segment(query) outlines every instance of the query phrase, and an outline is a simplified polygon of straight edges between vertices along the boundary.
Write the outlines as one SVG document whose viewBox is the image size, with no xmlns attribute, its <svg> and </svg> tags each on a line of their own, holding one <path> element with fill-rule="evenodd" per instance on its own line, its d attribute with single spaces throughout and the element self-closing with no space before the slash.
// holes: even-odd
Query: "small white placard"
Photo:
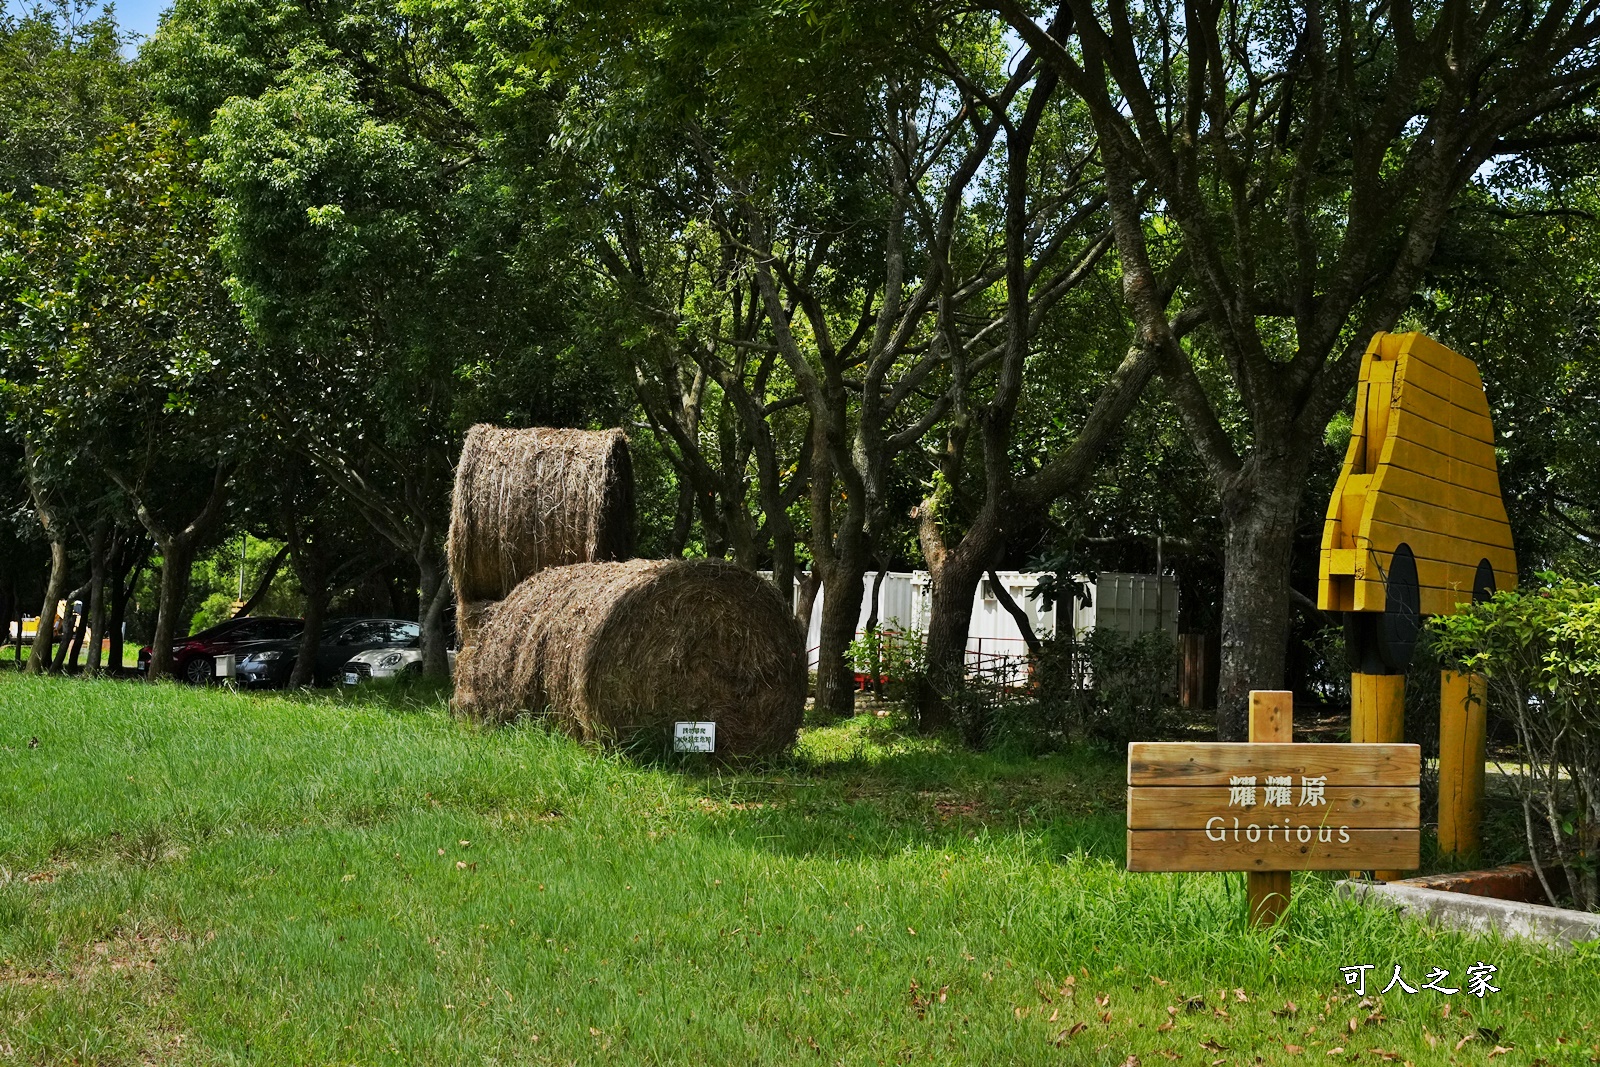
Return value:
<svg viewBox="0 0 1600 1067">
<path fill-rule="evenodd" d="M 676 722 L 674 730 L 674 752 L 713 752 L 715 747 L 716 722 Z"/>
</svg>

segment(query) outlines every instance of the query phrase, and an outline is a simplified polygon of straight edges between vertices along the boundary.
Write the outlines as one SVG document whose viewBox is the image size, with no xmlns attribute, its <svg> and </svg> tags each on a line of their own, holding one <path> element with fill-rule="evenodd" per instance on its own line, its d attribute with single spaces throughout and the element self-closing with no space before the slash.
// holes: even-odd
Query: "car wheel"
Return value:
<svg viewBox="0 0 1600 1067">
<path fill-rule="evenodd" d="M 202 655 L 193 657 L 186 663 L 183 669 L 183 677 L 187 682 L 197 685 L 207 685 L 213 681 L 215 673 L 215 666 L 212 657 Z"/>
</svg>

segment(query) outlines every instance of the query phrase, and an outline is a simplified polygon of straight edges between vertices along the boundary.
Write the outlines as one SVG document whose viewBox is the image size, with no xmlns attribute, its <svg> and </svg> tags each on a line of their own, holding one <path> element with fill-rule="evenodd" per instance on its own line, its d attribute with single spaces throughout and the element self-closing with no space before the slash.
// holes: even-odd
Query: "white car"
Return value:
<svg viewBox="0 0 1600 1067">
<path fill-rule="evenodd" d="M 420 674 L 422 669 L 422 651 L 417 648 L 377 648 L 360 652 L 345 663 L 341 670 L 340 679 L 345 686 L 354 686 L 371 679 L 385 679 Z M 449 664 L 453 668 L 457 652 L 452 649 L 447 652 Z"/>
</svg>

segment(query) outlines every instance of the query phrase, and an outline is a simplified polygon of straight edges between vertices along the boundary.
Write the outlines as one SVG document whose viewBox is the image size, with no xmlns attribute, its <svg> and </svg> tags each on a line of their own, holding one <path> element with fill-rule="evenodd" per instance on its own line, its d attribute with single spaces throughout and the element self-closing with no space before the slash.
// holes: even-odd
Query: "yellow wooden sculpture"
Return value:
<svg viewBox="0 0 1600 1067">
<path fill-rule="evenodd" d="M 1391 743 L 1402 741 L 1404 678 L 1422 615 L 1453 614 L 1459 606 L 1517 584 L 1517 563 L 1498 478 L 1492 421 L 1476 364 L 1422 334 L 1375 334 L 1362 363 L 1350 444 L 1328 509 L 1321 549 L 1318 604 L 1323 610 L 1346 613 L 1346 641 L 1352 667 L 1352 742 Z M 1443 851 L 1469 853 L 1477 848 L 1484 761 L 1483 680 L 1447 672 L 1441 680 L 1440 845 Z"/>
<path fill-rule="evenodd" d="M 1458 603 L 1470 602 L 1481 563 L 1488 562 L 1496 588 L 1512 588 L 1516 582 L 1516 560 L 1498 478 L 1491 419 L 1476 364 L 1420 333 L 1378 334 L 1374 337 L 1363 360 L 1350 445 L 1329 507 L 1322 544 L 1318 605 L 1324 610 L 1375 612 L 1386 608 L 1386 574 L 1397 547 L 1406 544 L 1415 558 L 1420 615 L 1452 614 Z"/>
</svg>

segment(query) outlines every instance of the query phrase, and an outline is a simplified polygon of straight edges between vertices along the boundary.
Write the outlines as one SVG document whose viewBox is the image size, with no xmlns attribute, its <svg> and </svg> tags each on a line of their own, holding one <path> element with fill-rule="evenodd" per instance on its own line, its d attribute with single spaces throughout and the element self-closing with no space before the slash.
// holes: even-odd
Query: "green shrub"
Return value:
<svg viewBox="0 0 1600 1067">
<path fill-rule="evenodd" d="M 997 708 L 991 729 L 993 744 L 1044 752 L 1073 743 L 1092 742 L 1119 751 L 1131 740 L 1159 737 L 1169 728 L 1168 693 L 1174 662 L 1174 646 L 1168 634 L 1158 631 L 1134 636 L 1099 627 L 1076 635 L 1068 632 L 1043 643 L 1034 664 L 1032 698 Z"/>
<path fill-rule="evenodd" d="M 1572 898 L 1580 908 L 1600 910 L 1596 865 L 1600 852 L 1600 586 L 1542 573 L 1539 587 L 1497 593 L 1491 600 L 1433 622 L 1441 662 L 1486 676 L 1491 714 L 1504 717 L 1515 729 L 1523 760 L 1509 770 L 1521 802 L 1529 849 L 1553 902 L 1557 895 L 1546 868 L 1563 868 Z"/>
<path fill-rule="evenodd" d="M 847 646 L 847 658 L 854 670 L 867 676 L 885 678 L 882 694 L 886 699 L 903 704 L 911 700 L 917 680 L 923 676 L 926 666 L 926 636 L 920 632 L 903 630 L 898 619 L 890 619 L 885 625 L 867 632 Z"/>
</svg>

